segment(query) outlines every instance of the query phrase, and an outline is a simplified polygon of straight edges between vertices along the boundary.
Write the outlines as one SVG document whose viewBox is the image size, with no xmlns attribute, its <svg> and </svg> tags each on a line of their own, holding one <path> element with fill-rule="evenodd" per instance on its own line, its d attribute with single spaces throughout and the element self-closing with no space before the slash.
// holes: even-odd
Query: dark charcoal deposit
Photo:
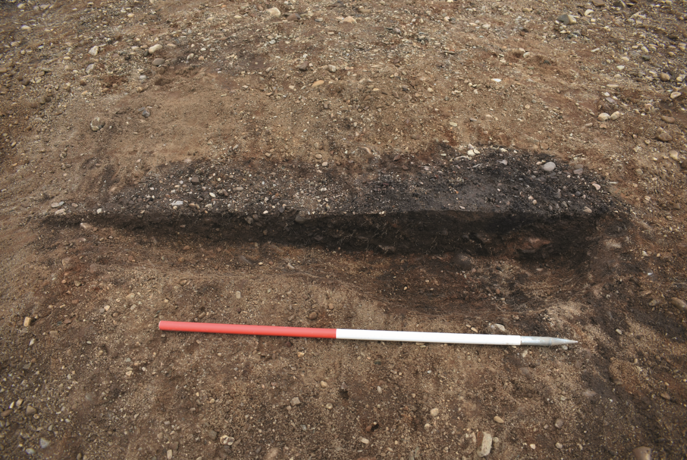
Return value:
<svg viewBox="0 0 687 460">
<path fill-rule="evenodd" d="M 453 157 L 450 149 L 446 160 L 419 165 L 395 161 L 378 162 L 373 172 L 351 175 L 342 167 L 320 168 L 317 180 L 308 179 L 316 166 L 265 163 L 264 168 L 242 169 L 236 165 L 210 161 L 172 165 L 149 171 L 137 186 L 124 188 L 105 202 L 86 211 L 65 209 L 64 214 L 48 217 L 51 224 L 76 224 L 84 222 L 164 233 L 193 232 L 231 241 L 257 241 L 261 239 L 297 245 L 321 245 L 332 249 L 373 250 L 383 253 L 438 253 L 457 250 L 476 255 L 505 254 L 509 256 L 544 258 L 564 255 L 568 257 L 582 254 L 600 225 L 616 225 L 623 206 L 605 190 L 602 180 L 585 171 L 561 163 L 551 172 L 545 172 L 541 166 L 551 158 L 544 156 L 493 148 L 475 157 Z"/>
</svg>

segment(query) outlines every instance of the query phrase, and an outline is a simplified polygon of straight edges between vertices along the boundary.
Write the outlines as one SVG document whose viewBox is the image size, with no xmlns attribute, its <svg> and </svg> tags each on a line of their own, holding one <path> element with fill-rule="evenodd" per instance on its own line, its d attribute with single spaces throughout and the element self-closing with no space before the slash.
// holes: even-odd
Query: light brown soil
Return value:
<svg viewBox="0 0 687 460">
<path fill-rule="evenodd" d="M 632 459 L 636 447 L 649 446 L 655 460 L 687 457 L 687 401 L 685 180 L 685 7 L 677 2 L 619 2 L 453 1 L 227 3 L 119 0 L 86 3 L 67 0 L 55 4 L 0 2 L 0 255 L 0 454 L 1 458 L 111 459 L 464 459 L 475 458 L 487 433 L 494 437 L 488 459 Z M 576 346 L 551 348 L 454 346 L 166 333 L 157 330 L 159 320 L 452 332 L 554 336 L 579 340 Z M 564 27 L 556 19 L 568 12 L 577 22 Z"/>
</svg>

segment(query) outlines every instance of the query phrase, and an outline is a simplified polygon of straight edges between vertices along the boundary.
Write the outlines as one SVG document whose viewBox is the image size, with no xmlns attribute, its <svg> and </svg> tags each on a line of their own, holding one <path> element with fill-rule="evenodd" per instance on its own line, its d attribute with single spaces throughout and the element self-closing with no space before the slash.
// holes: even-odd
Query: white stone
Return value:
<svg viewBox="0 0 687 460">
<path fill-rule="evenodd" d="M 483 435 L 482 442 L 476 453 L 478 457 L 482 458 L 488 456 L 491 451 L 493 439 L 491 434 L 484 432 Z"/>
<path fill-rule="evenodd" d="M 94 46 L 87 52 L 92 56 L 97 56 L 97 55 L 99 51 L 99 47 L 98 46 Z"/>
<path fill-rule="evenodd" d="M 164 47 L 160 44 L 156 44 L 150 47 L 149 46 L 148 52 L 151 54 L 153 54 L 158 51 L 162 49 Z"/>
<path fill-rule="evenodd" d="M 598 116 L 599 121 L 604 122 L 608 120 L 611 116 L 607 113 L 600 113 Z"/>
<path fill-rule="evenodd" d="M 271 17 L 280 17 L 281 15 L 281 13 L 279 9 L 275 7 L 274 7 L 266 10 L 266 11 L 270 16 Z"/>
<path fill-rule="evenodd" d="M 542 167 L 543 170 L 547 172 L 551 172 L 555 170 L 556 166 L 557 165 L 553 162 L 546 162 Z"/>
</svg>

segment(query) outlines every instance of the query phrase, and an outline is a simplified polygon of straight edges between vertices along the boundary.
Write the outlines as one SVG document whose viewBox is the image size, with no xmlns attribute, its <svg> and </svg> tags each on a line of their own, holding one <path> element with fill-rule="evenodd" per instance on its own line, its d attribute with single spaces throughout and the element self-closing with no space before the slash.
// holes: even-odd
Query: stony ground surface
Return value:
<svg viewBox="0 0 687 460">
<path fill-rule="evenodd" d="M 252 459 L 609 459 L 678 459 L 687 457 L 686 237 L 686 7 L 679 1 L 396 1 L 174 2 L 169 0 L 65 2 L 0 2 L 0 454 L 1 458 Z M 580 341 L 575 346 L 550 348 L 456 346 L 197 335 L 157 331 L 158 320 L 560 336 Z"/>
</svg>

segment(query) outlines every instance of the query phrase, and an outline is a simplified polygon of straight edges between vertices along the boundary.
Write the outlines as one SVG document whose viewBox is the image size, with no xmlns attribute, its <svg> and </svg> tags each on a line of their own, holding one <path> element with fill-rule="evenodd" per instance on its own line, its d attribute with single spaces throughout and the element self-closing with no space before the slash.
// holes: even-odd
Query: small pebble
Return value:
<svg viewBox="0 0 687 460">
<path fill-rule="evenodd" d="M 554 424 L 556 428 L 560 429 L 561 428 L 563 427 L 564 423 L 563 419 L 559 418 L 557 419 L 556 419 Z"/>
<path fill-rule="evenodd" d="M 672 136 L 667 132 L 666 131 L 661 129 L 657 135 L 656 138 L 661 141 L 664 142 L 669 142 L 673 140 Z"/>
<path fill-rule="evenodd" d="M 659 74 L 659 77 L 661 81 L 667 82 L 671 80 L 671 76 L 667 73 L 664 72 Z"/>
<path fill-rule="evenodd" d="M 307 317 L 311 320 L 316 320 L 318 318 L 318 314 L 317 312 L 313 312 Z"/>
<path fill-rule="evenodd" d="M 31 317 L 28 317 L 28 316 L 24 318 L 24 322 L 23 323 L 24 327 L 29 327 L 31 324 Z"/>
<path fill-rule="evenodd" d="M 274 18 L 282 16 L 281 15 L 281 13 L 279 9 L 275 7 L 273 7 L 266 10 L 266 11 L 270 16 Z"/>
<path fill-rule="evenodd" d="M 558 442 L 555 444 L 556 448 L 561 449 L 563 448 L 563 445 L 559 442 Z"/>
<path fill-rule="evenodd" d="M 158 66 L 160 66 L 164 64 L 165 63 L 165 59 L 161 58 L 157 58 L 153 60 L 153 65 Z"/>
<path fill-rule="evenodd" d="M 37 410 L 33 407 L 29 405 L 26 409 L 26 414 L 27 416 L 31 416 L 37 413 Z"/>
<path fill-rule="evenodd" d="M 597 118 L 598 118 L 599 121 L 604 122 L 611 118 L 611 114 L 610 116 L 609 114 L 604 112 L 605 113 L 600 113 Z"/>
<path fill-rule="evenodd" d="M 294 397 L 290 402 L 291 405 L 294 406 L 299 406 L 301 403 L 300 399 L 298 397 Z"/>
<path fill-rule="evenodd" d="M 94 46 L 87 52 L 92 56 L 97 56 L 99 49 L 99 47 L 98 46 Z"/>
<path fill-rule="evenodd" d="M 547 172 L 551 172 L 555 170 L 556 166 L 557 165 L 553 162 L 546 162 L 542 167 L 543 170 Z"/>
<path fill-rule="evenodd" d="M 676 297 L 672 297 L 670 301 L 672 305 L 682 310 L 687 310 L 687 302 L 679 298 Z"/>
<path fill-rule="evenodd" d="M 482 458 L 489 455 L 492 447 L 493 439 L 491 434 L 484 432 L 483 435 L 482 442 L 476 453 L 478 457 Z"/>
<path fill-rule="evenodd" d="M 496 417 L 495 415 L 494 420 L 496 423 L 501 424 L 505 423 L 503 419 L 501 417 L 497 416 Z"/>
<path fill-rule="evenodd" d="M 438 408 L 434 408 L 430 410 L 430 415 L 433 417 L 437 417 L 439 414 L 439 410 Z"/>
<path fill-rule="evenodd" d="M 633 450 L 633 455 L 634 453 L 635 460 L 651 460 L 651 448 L 642 446 L 643 447 L 638 447 Z"/>
<path fill-rule="evenodd" d="M 320 385 L 323 388 L 327 388 L 328 386 L 327 382 L 326 381 L 322 381 L 321 380 Z"/>
<path fill-rule="evenodd" d="M 236 299 L 241 299 L 241 293 L 240 291 L 236 291 L 236 294 L 235 292 Z"/>
<path fill-rule="evenodd" d="M 151 54 L 153 54 L 158 51 L 162 49 L 164 47 L 160 44 L 156 44 L 150 47 L 149 46 L 148 52 Z"/>
<path fill-rule="evenodd" d="M 41 448 L 44 449 L 48 448 L 50 445 L 51 444 L 50 441 L 49 441 L 44 438 L 40 438 L 39 443 Z"/>
</svg>

